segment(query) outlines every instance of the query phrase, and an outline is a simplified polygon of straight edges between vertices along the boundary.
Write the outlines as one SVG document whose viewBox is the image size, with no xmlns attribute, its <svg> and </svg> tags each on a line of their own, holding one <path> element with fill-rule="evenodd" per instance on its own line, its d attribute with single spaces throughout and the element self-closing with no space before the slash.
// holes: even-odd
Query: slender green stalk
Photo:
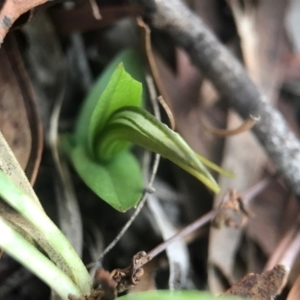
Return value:
<svg viewBox="0 0 300 300">
<path fill-rule="evenodd" d="M 81 292 L 79 290 L 69 277 L 65 274 L 46 257 L 20 235 L 11 228 L 9 226 L 0 215 L 0 247 L 11 256 L 14 258 L 31 271 L 48 285 L 63 299 L 68 299 L 68 294 L 73 294 L 77 296 L 81 296 Z"/>
<path fill-rule="evenodd" d="M 11 206 L 27 219 L 35 226 L 37 230 L 41 232 L 56 251 L 64 258 L 65 262 L 70 268 L 72 270 L 74 282 L 79 288 L 82 294 L 86 295 L 90 293 L 92 284 L 91 279 L 83 263 L 69 242 L 58 228 L 40 208 L 34 204 L 24 192 L 18 187 L 0 170 L 0 196 Z"/>
</svg>

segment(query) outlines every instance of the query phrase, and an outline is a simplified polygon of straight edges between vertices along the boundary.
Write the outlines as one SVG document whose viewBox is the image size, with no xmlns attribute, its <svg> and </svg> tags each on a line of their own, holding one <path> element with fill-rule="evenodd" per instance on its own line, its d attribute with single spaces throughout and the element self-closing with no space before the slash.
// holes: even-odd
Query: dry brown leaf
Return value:
<svg viewBox="0 0 300 300">
<path fill-rule="evenodd" d="M 97 282 L 103 291 L 103 295 L 102 297 L 106 299 L 115 299 L 117 295 L 117 293 L 116 289 L 117 285 L 116 281 L 113 280 L 111 276 L 111 273 L 101 268 L 102 269 L 97 270 L 96 274 L 95 275 L 95 282 Z"/>
<path fill-rule="evenodd" d="M 276 295 L 280 294 L 281 290 L 285 286 L 288 275 L 288 269 L 283 265 L 276 265 L 272 270 L 263 272 L 262 274 L 249 274 L 244 277 L 233 286 L 221 295 L 230 295 L 234 296 L 245 297 L 249 299 L 272 300 Z"/>
<path fill-rule="evenodd" d="M 1 67 L 0 72 L 0 124 L 1 130 L 21 166 L 32 184 L 34 183 L 38 170 L 41 158 L 42 148 L 42 137 L 41 126 L 38 117 L 34 97 L 28 77 L 21 58 L 15 38 L 11 33 L 0 50 L 0 63 Z"/>
<path fill-rule="evenodd" d="M 171 244 L 166 250 L 167 258 L 168 256 L 170 274 L 169 277 L 169 286 L 170 290 L 178 290 L 184 288 L 186 285 L 187 278 L 190 267 L 188 250 L 185 241 L 181 239 L 178 239 Z M 157 226 L 162 236 L 164 241 L 166 241 L 177 233 L 176 229 L 171 222 L 168 215 L 161 204 L 161 203 L 155 194 L 149 194 L 147 204 Z"/>
<path fill-rule="evenodd" d="M 129 293 L 136 293 L 148 291 L 152 290 L 156 290 L 155 279 L 155 273 L 159 267 L 159 259 L 155 258 L 149 262 L 143 267 L 144 271 L 144 274 L 140 281 L 138 285 L 132 286 L 129 291 Z"/>
<path fill-rule="evenodd" d="M 264 191 L 251 202 L 251 211 L 255 214 L 255 218 L 249 221 L 247 230 L 248 236 L 256 242 L 267 256 L 272 254 L 275 248 L 289 227 L 296 221 L 299 210 L 296 199 L 290 197 L 290 193 L 281 187 L 278 182 L 276 182 L 271 184 L 269 188 Z"/>
<path fill-rule="evenodd" d="M 47 2 L 48 0 L 11 0 L 7 1 L 4 1 L 4 2 L 0 9 L 0 45 L 1 45 L 6 35 L 13 24 L 21 15 L 38 6 Z"/>
<path fill-rule="evenodd" d="M 299 300 L 300 298 L 300 276 L 299 274 L 291 289 L 286 299 L 287 300 Z"/>
</svg>

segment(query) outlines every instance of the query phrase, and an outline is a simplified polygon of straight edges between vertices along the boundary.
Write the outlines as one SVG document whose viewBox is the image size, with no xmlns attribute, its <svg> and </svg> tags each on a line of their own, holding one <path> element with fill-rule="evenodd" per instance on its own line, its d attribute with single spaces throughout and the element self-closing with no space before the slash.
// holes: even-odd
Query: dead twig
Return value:
<svg viewBox="0 0 300 300">
<path fill-rule="evenodd" d="M 174 40 L 178 44 L 186 50 L 193 62 L 214 85 L 220 93 L 228 102 L 242 117 L 246 118 L 250 115 L 260 116 L 261 121 L 252 129 L 270 157 L 284 177 L 294 193 L 300 198 L 300 143 L 293 133 L 288 127 L 281 113 L 271 105 L 266 96 L 262 94 L 250 79 L 245 70 L 237 60 L 216 38 L 213 34 L 196 15 L 189 10 L 186 5 L 179 0 L 162 1 L 156 0 L 137 0 L 138 3 L 145 8 L 146 13 L 155 27 L 168 33 Z"/>
<path fill-rule="evenodd" d="M 233 136 L 247 131 L 251 129 L 259 120 L 260 119 L 253 116 L 249 116 L 242 124 L 235 128 L 231 129 L 223 129 L 217 128 L 211 125 L 205 120 L 204 116 L 202 116 L 201 121 L 206 131 L 211 134 L 220 137 L 224 137 Z"/>
<path fill-rule="evenodd" d="M 223 209 L 217 209 L 209 212 L 189 225 L 167 240 L 161 244 L 156 247 L 148 253 L 148 256 L 152 259 L 163 251 L 174 241 L 178 239 L 182 238 L 198 229 L 206 224 L 216 217 L 222 210 Z"/>
<path fill-rule="evenodd" d="M 144 45 L 145 51 L 150 69 L 155 83 L 161 96 L 158 97 L 158 100 L 163 107 L 169 119 L 170 123 L 170 127 L 174 130 L 176 125 L 175 124 L 175 120 L 170 107 L 171 107 L 171 103 L 169 99 L 168 95 L 163 84 L 153 55 L 151 40 L 150 31 L 149 27 L 145 24 L 141 18 L 139 18 L 141 17 L 137 18 L 137 23 L 139 27 L 143 30 Z"/>
</svg>

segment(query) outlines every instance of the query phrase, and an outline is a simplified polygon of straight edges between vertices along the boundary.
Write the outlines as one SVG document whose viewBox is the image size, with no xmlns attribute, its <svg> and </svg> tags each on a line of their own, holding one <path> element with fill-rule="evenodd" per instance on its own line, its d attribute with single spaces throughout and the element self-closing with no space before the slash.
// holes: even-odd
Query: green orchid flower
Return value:
<svg viewBox="0 0 300 300">
<path fill-rule="evenodd" d="M 143 184 L 140 165 L 137 159 L 129 150 L 133 143 L 146 149 L 157 153 L 173 162 L 194 176 L 215 192 L 219 192 L 219 186 L 203 164 L 219 172 L 226 173 L 225 171 L 194 152 L 187 144 L 182 137 L 142 108 L 143 91 L 142 84 L 133 78 L 134 77 L 143 82 L 144 75 L 141 67 L 142 63 L 135 50 L 125 50 L 106 69 L 88 96 L 80 115 L 74 133 L 63 139 L 63 147 L 75 169 L 84 182 L 101 198 L 117 210 L 124 211 L 137 205 L 143 191 Z M 130 73 L 126 72 L 124 65 Z"/>
</svg>

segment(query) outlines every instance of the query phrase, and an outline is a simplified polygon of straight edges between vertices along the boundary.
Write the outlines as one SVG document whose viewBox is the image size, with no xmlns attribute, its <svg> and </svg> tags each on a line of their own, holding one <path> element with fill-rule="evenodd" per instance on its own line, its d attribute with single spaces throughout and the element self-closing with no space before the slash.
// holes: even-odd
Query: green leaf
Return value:
<svg viewBox="0 0 300 300">
<path fill-rule="evenodd" d="M 83 294 L 86 294 L 90 292 L 92 284 L 91 279 L 83 263 L 69 242 L 58 228 L 42 210 L 30 199 L 28 195 L 9 179 L 7 175 L 0 170 L 0 195 L 2 199 L 23 216 L 33 225 L 36 230 L 36 234 L 38 237 L 38 241 L 47 254 L 52 259 L 56 256 L 61 257 L 60 267 L 64 266 L 67 267 L 61 270 L 68 275 L 75 283 Z M 45 248 L 47 242 L 51 248 Z M 71 274 L 67 271 L 70 270 Z"/>
<path fill-rule="evenodd" d="M 235 299 L 232 297 L 216 297 L 211 294 L 205 292 L 195 291 L 178 291 L 174 292 L 158 290 L 159 291 L 153 291 L 137 293 L 133 293 L 120 297 L 120 300 L 175 300 L 224 300 Z"/>
<path fill-rule="evenodd" d="M 138 107 L 124 107 L 113 114 L 106 127 L 106 129 L 99 138 L 96 150 L 97 156 L 109 160 L 120 152 L 120 145 L 125 141 L 129 141 L 161 155 L 167 158 L 197 178 L 215 192 L 219 192 L 219 187 L 212 176 L 198 158 L 195 153 L 180 136 L 164 124 L 160 122 L 153 116 L 144 110 Z"/>
<path fill-rule="evenodd" d="M 129 151 L 123 151 L 112 160 L 105 163 L 100 163 L 90 158 L 83 144 L 74 149 L 71 154 L 71 159 L 76 170 L 86 184 L 92 190 L 101 198 L 116 209 L 123 212 L 136 205 L 141 196 L 143 189 L 142 177 L 140 167 L 136 158 Z"/>
<path fill-rule="evenodd" d="M 127 106 L 141 106 L 142 94 L 142 85 L 131 77 L 125 70 L 123 64 L 120 64 L 115 70 L 110 80 L 108 85 L 104 91 L 101 95 L 99 100 L 95 108 L 90 121 L 89 132 L 89 149 L 93 154 L 93 147 L 95 143 L 98 133 L 102 131 L 107 121 L 113 113 L 122 107 Z M 127 144 L 124 144 L 122 148 L 126 148 Z"/>
<path fill-rule="evenodd" d="M 109 83 L 112 75 L 118 65 L 122 63 L 129 74 L 136 80 L 143 83 L 145 79 L 144 71 L 143 66 L 143 62 L 140 54 L 137 50 L 133 49 L 126 49 L 116 56 L 109 64 L 101 74 L 93 86 L 83 103 L 83 107 L 80 109 L 80 113 L 77 120 L 75 129 L 74 134 L 76 144 L 87 143 L 88 137 L 89 126 L 92 115 L 95 108 L 98 102 L 100 97 Z M 144 87 L 144 97 L 147 92 Z"/>
<path fill-rule="evenodd" d="M 122 59 L 127 70 L 131 68 L 137 56 L 130 52 L 123 52 L 108 67 L 89 95 L 78 120 L 75 135 L 64 138 L 63 147 L 71 160 L 77 172 L 85 182 L 98 196 L 117 209 L 125 210 L 135 205 L 142 193 L 142 181 L 138 163 L 129 150 L 130 145 L 134 143 L 154 152 L 158 153 L 167 158 L 200 180 L 213 191 L 219 192 L 219 187 L 204 165 L 222 172 L 227 172 L 212 163 L 197 155 L 178 134 L 174 132 L 140 107 L 142 103 L 142 85 L 130 76 L 125 70 L 122 64 L 117 65 Z M 144 77 L 142 72 L 141 63 L 129 71 L 131 75 L 135 72 L 139 73 L 140 79 Z"/>
<path fill-rule="evenodd" d="M 8 225 L 0 215 L 0 248 L 9 254 L 43 281 L 55 291 L 59 295 L 64 299 L 68 299 L 68 295 L 72 294 L 80 297 L 82 294 L 71 279 L 61 270 L 43 254 Z"/>
<path fill-rule="evenodd" d="M 207 167 L 221 174 L 231 178 L 235 177 L 235 174 L 222 168 L 215 164 L 210 161 L 197 153 L 196 154 L 197 156 L 200 161 Z"/>
</svg>

